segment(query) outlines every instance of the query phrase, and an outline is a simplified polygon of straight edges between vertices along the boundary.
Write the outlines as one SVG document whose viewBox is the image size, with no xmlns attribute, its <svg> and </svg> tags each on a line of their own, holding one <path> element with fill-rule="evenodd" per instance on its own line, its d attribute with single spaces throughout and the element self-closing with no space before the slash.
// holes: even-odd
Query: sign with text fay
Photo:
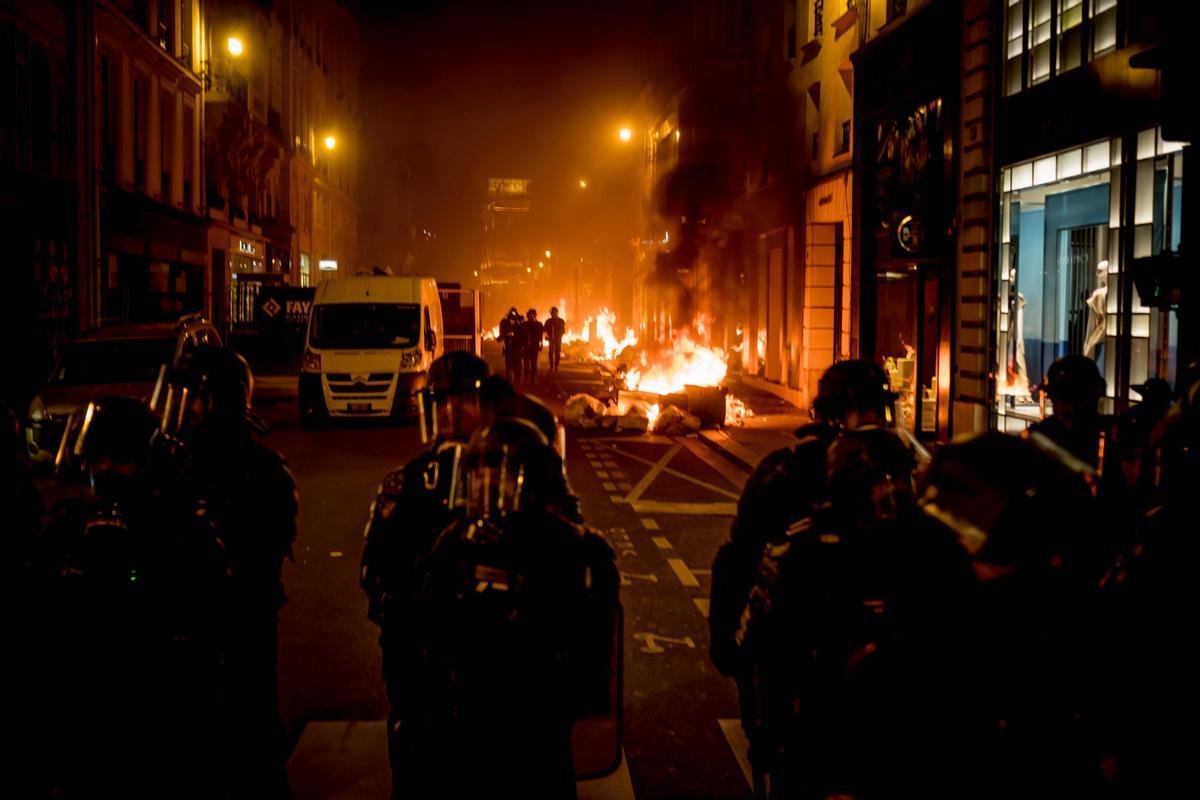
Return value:
<svg viewBox="0 0 1200 800">
<path fill-rule="evenodd" d="M 256 298 L 256 321 L 261 331 L 288 326 L 301 332 L 307 323 L 315 292 L 315 287 L 298 287 L 282 285 L 262 285 Z"/>
</svg>

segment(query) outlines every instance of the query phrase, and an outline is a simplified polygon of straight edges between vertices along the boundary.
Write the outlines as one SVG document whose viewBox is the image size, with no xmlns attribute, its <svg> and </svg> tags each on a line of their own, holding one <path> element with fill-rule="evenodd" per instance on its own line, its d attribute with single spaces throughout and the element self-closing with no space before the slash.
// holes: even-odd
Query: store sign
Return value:
<svg viewBox="0 0 1200 800">
<path fill-rule="evenodd" d="M 320 271 L 337 271 L 338 267 L 338 262 L 334 259 L 320 259 L 318 263 Z"/>
<path fill-rule="evenodd" d="M 239 238 L 233 238 L 234 249 L 236 252 L 247 256 L 254 257 L 258 255 L 258 244 L 252 240 L 248 240 Z"/>
<path fill-rule="evenodd" d="M 530 186 L 532 182 L 530 179 L 506 179 L 490 178 L 488 182 L 489 195 L 523 196 L 527 195 Z"/>
<path fill-rule="evenodd" d="M 264 284 L 259 289 L 255 302 L 256 312 L 255 321 L 261 333 L 278 332 L 290 327 L 293 332 L 301 332 L 307 323 L 315 293 L 315 288 Z"/>
</svg>

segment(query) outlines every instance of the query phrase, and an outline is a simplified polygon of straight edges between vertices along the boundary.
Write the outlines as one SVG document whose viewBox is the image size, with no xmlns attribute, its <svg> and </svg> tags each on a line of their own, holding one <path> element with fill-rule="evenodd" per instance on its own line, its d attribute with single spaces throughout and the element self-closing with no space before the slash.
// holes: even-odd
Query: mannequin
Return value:
<svg viewBox="0 0 1200 800">
<path fill-rule="evenodd" d="M 1088 324 L 1083 351 L 1083 355 L 1089 358 L 1096 358 L 1100 363 L 1101 375 L 1104 371 L 1103 358 L 1104 353 L 1103 346 L 1106 334 L 1106 319 L 1107 279 L 1109 264 L 1108 260 L 1103 260 L 1098 263 L 1096 273 L 1097 285 L 1085 302 L 1088 309 Z"/>
</svg>

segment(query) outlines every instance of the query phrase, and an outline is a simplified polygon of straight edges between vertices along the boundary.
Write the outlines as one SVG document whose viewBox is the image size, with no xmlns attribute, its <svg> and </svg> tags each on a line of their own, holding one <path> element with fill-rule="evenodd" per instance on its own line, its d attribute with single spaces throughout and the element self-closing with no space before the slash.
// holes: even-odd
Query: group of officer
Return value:
<svg viewBox="0 0 1200 800">
<path fill-rule="evenodd" d="M 371 619 L 379 625 L 384 674 L 389 702 L 388 743 L 395 797 L 521 796 L 575 798 L 572 728 L 579 719 L 612 714 L 619 581 L 613 553 L 601 536 L 585 526 L 565 475 L 561 431 L 551 410 L 531 396 L 520 394 L 477 356 L 456 351 L 439 358 L 430 368 L 420 420 L 427 447 L 414 459 L 385 477 L 369 512 L 360 577 Z"/>
<path fill-rule="evenodd" d="M 942 446 L 931 458 L 892 425 L 895 398 L 884 371 L 868 360 L 840 361 L 822 375 L 811 424 L 797 430 L 798 443 L 767 456 L 746 485 L 727 541 L 715 556 L 709 621 L 713 664 L 736 684 L 758 798 L 880 797 L 1151 796 L 1171 787 L 1187 761 L 1184 743 L 1170 722 L 1191 686 L 1179 656 L 1186 604 L 1184 570 L 1197 478 L 1200 368 L 1187 371 L 1177 400 L 1163 381 L 1140 385 L 1143 402 L 1114 420 L 1098 412 L 1106 386 L 1091 359 L 1068 356 L 1053 364 L 1042 387 L 1054 413 L 1019 436 L 993 432 Z"/>
<path fill-rule="evenodd" d="M 502 344 L 508 381 L 514 385 L 536 385 L 539 355 L 544 341 L 548 343 L 548 363 L 551 373 L 557 373 L 561 357 L 562 340 L 565 334 L 565 321 L 560 317 L 557 307 L 550 307 L 550 316 L 543 322 L 538 320 L 536 309 L 529 309 L 523 319 L 515 307 L 511 307 L 499 324 L 498 339 Z"/>
<path fill-rule="evenodd" d="M 15 728 L 24 734 L 10 745 L 19 760 L 8 781 L 22 797 L 106 797 L 289 798 L 286 768 L 287 745 L 277 702 L 277 627 L 284 596 L 280 573 L 296 534 L 297 494 L 285 460 L 254 438 L 264 427 L 251 410 L 253 377 L 244 359 L 229 348 L 200 344 L 163 368 L 151 402 L 124 396 L 100 396 L 69 419 L 54 464 L 66 493 L 42 516 L 31 481 L 16 496 L 19 557 L 10 577 L 31 611 L 17 625 L 19 678 Z"/>
</svg>

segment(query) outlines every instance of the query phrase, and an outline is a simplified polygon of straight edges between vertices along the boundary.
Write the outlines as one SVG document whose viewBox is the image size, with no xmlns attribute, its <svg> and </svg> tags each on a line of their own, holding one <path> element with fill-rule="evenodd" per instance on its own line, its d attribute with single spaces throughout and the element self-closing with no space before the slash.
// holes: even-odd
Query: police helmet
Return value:
<svg viewBox="0 0 1200 800">
<path fill-rule="evenodd" d="M 872 426 L 843 433 L 832 442 L 827 451 L 826 464 L 830 495 L 835 513 L 856 527 L 867 527 L 896 520 L 914 502 L 912 485 L 915 460 L 912 452 L 893 430 Z"/>
<path fill-rule="evenodd" d="M 852 359 L 835 363 L 827 369 L 819 380 L 818 395 L 813 404 L 814 416 L 823 421 L 839 424 L 844 422 L 848 413 L 853 410 L 886 412 L 898 395 L 891 391 L 887 374 L 877 363 L 864 359 Z"/>
<path fill-rule="evenodd" d="M 495 418 L 509 418 L 522 419 L 533 424 L 552 446 L 559 452 L 560 456 L 564 455 L 560 440 L 562 430 L 556 417 L 549 407 L 536 397 L 526 394 L 518 394 L 514 392 L 498 400 L 494 405 Z"/>
<path fill-rule="evenodd" d="M 561 463 L 550 447 L 545 436 L 531 423 L 523 419 L 501 418 L 475 433 L 468 444 L 463 464 L 464 472 L 463 488 L 467 514 L 484 518 L 499 517 L 525 510 L 536 510 L 539 505 L 546 506 L 546 488 L 561 481 Z"/>
<path fill-rule="evenodd" d="M 158 419 L 161 430 L 168 436 L 185 438 L 198 426 L 206 424 L 247 423 L 253 428 L 265 433 L 266 426 L 254 416 L 251 410 L 254 387 L 253 373 L 246 359 L 228 347 L 205 343 L 184 352 L 174 367 L 163 366 L 150 401 L 150 409 Z"/>
<path fill-rule="evenodd" d="M 94 489 L 103 490 L 99 482 L 102 473 L 112 472 L 114 467 L 129 475 L 144 469 L 150 461 L 158 428 L 156 418 L 144 403 L 134 398 L 121 396 L 106 396 L 90 402 L 68 420 L 55 461 L 56 471 L 60 478 L 66 480 L 77 477 L 85 477 Z"/>
<path fill-rule="evenodd" d="M 1037 387 L 1045 392 L 1052 400 L 1081 403 L 1097 403 L 1106 391 L 1106 383 L 1100 373 L 1094 360 L 1082 355 L 1073 354 L 1062 357 L 1051 364 L 1044 379 Z"/>
<path fill-rule="evenodd" d="M 481 396 L 486 384 L 491 380 L 491 371 L 486 361 L 468 352 L 454 351 L 437 358 L 431 365 L 426 378 L 426 384 L 418 403 L 419 423 L 423 442 L 466 440 L 481 423 L 482 413 Z"/>
<path fill-rule="evenodd" d="M 1042 436 L 1016 437 L 993 431 L 941 447 L 920 482 L 918 505 L 929 519 L 955 536 L 977 565 L 1027 573 L 1060 565 L 1073 554 L 1075 537 L 1092 533 L 1086 522 L 1093 510 L 1094 483 L 1092 470 Z"/>
</svg>

